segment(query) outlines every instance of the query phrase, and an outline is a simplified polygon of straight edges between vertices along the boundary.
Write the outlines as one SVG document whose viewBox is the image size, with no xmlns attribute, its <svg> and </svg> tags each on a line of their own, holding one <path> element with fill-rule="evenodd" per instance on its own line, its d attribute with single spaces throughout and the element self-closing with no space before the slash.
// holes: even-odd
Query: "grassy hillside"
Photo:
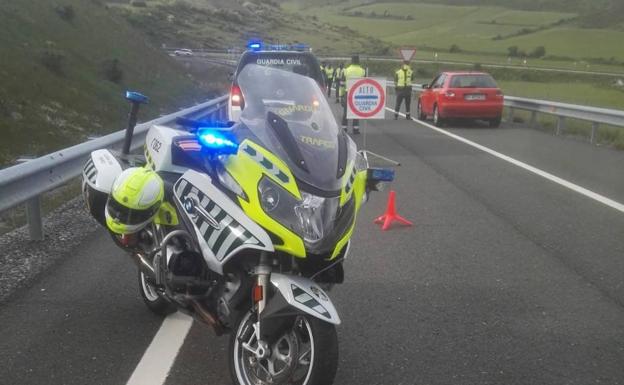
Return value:
<svg viewBox="0 0 624 385">
<path fill-rule="evenodd" d="M 122 96 L 125 89 L 141 90 L 151 98 L 151 103 L 141 115 L 142 120 L 209 97 L 180 65 L 151 45 L 144 34 L 131 27 L 126 21 L 118 17 L 97 0 L 62 0 L 53 2 L 46 0 L 0 1 L 0 97 L 0 165 L 22 154 L 40 155 L 59 148 L 84 141 L 88 135 L 98 135 L 122 128 L 128 108 Z"/>
<path fill-rule="evenodd" d="M 380 54 L 389 52 L 389 45 L 374 37 L 363 35 L 348 27 L 328 24 L 327 20 L 311 16 L 286 13 L 274 1 L 222 0 L 147 0 L 144 7 L 135 7 L 122 3 L 112 4 L 112 8 L 122 15 L 133 25 L 146 32 L 155 43 L 174 47 L 207 48 L 225 48 L 235 46 L 244 46 L 248 38 L 260 38 L 269 42 L 291 43 L 302 42 L 309 44 L 318 52 L 364 52 Z"/>
</svg>

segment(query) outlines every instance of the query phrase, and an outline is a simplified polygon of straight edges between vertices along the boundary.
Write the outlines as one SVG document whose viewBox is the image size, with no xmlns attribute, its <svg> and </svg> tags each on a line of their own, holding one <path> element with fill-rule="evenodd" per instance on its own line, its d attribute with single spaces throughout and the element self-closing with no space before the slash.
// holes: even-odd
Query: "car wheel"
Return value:
<svg viewBox="0 0 624 385">
<path fill-rule="evenodd" d="M 501 121 L 502 121 L 502 117 L 499 116 L 499 117 L 492 119 L 488 120 L 489 126 L 489 127 L 493 128 L 497 128 L 500 127 Z"/>
<path fill-rule="evenodd" d="M 444 120 L 440 117 L 439 110 L 437 105 L 434 106 L 433 115 L 433 121 L 434 125 L 438 127 L 442 127 L 444 124 Z"/>
<path fill-rule="evenodd" d="M 423 112 L 422 108 L 422 104 L 420 99 L 418 100 L 417 109 L 417 118 L 420 120 L 426 120 L 427 115 Z"/>
</svg>

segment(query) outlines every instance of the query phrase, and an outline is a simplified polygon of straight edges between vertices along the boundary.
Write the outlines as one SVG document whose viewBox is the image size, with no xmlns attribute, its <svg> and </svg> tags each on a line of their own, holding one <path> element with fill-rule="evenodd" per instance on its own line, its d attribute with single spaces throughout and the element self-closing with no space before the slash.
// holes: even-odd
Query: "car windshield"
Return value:
<svg viewBox="0 0 624 385">
<path fill-rule="evenodd" d="M 497 88 L 497 84 L 491 76 L 486 74 L 467 74 L 465 75 L 454 75 L 451 79 L 450 84 L 450 88 Z"/>
<path fill-rule="evenodd" d="M 333 191 L 340 190 L 341 179 L 336 177 L 338 166 L 339 141 L 340 130 L 323 93 L 316 82 L 311 78 L 279 69 L 252 64 L 245 66 L 238 79 L 246 104 L 242 113 L 241 120 L 263 143 L 269 149 L 285 161 L 298 179 L 318 189 L 325 191 Z"/>
</svg>

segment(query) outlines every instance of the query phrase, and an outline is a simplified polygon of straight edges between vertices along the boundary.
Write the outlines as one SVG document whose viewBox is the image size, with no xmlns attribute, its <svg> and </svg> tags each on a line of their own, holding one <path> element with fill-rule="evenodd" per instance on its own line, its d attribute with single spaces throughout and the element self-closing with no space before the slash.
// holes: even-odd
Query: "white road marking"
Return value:
<svg viewBox="0 0 624 385">
<path fill-rule="evenodd" d="M 487 153 L 517 166 L 542 177 L 605 205 L 624 213 L 624 204 L 620 203 L 580 186 L 537 168 L 491 149 L 460 136 L 439 128 L 435 126 L 412 117 L 411 120 L 426 127 L 457 140 L 476 148 Z M 394 109 L 386 107 L 386 110 L 395 113 Z M 399 113 L 403 118 L 407 115 Z"/>
<path fill-rule="evenodd" d="M 194 319 L 181 313 L 173 313 L 166 318 L 132 374 L 126 385 L 160 385 L 164 384 L 177 355 L 190 329 Z"/>
</svg>

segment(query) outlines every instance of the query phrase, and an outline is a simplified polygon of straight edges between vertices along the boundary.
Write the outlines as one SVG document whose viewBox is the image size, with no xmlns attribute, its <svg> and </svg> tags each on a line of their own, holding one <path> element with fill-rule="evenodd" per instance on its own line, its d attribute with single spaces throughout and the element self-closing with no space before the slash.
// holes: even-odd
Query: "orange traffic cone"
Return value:
<svg viewBox="0 0 624 385">
<path fill-rule="evenodd" d="M 389 196 L 386 213 L 374 220 L 374 223 L 383 223 L 382 228 L 383 232 L 384 231 L 388 230 L 393 222 L 398 222 L 404 225 L 411 226 L 414 224 L 407 220 L 396 213 L 395 198 L 395 191 L 390 191 Z"/>
</svg>

